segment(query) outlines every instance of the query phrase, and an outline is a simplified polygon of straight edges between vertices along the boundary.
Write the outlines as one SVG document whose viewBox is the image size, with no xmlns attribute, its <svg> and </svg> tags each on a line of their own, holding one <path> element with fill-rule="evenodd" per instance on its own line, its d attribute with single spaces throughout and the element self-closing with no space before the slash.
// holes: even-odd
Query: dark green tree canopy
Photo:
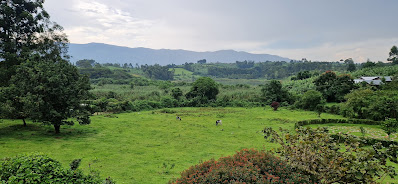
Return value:
<svg viewBox="0 0 398 184">
<path fill-rule="evenodd" d="M 286 102 L 290 103 L 291 99 L 290 95 L 287 90 L 283 88 L 281 82 L 276 80 L 271 80 L 270 82 L 266 83 L 262 89 L 261 89 L 263 97 L 265 98 L 265 102 L 268 104 L 270 104 L 275 101 L 276 102 Z"/>
<path fill-rule="evenodd" d="M 201 101 L 199 102 L 201 103 L 207 103 L 211 100 L 216 100 L 216 97 L 219 92 L 218 86 L 216 82 L 212 79 L 208 77 L 202 77 L 198 79 L 192 84 L 191 90 L 186 94 L 187 99 L 191 99 L 195 98 Z"/>
<path fill-rule="evenodd" d="M 350 90 L 354 89 L 354 82 L 352 78 L 348 75 L 342 75 L 338 76 L 332 71 L 326 71 L 325 73 L 320 76 L 314 81 L 317 91 L 321 92 L 325 100 L 326 98 L 327 102 L 340 102 L 344 100 L 344 95 L 349 94 Z"/>
<path fill-rule="evenodd" d="M 76 61 L 76 65 L 77 67 L 86 68 L 92 68 L 94 66 L 95 62 L 95 60 L 91 60 L 86 59 L 82 60 Z"/>
<path fill-rule="evenodd" d="M 10 90 L 16 92 L 15 97 L 20 100 L 20 102 L 24 104 L 26 108 L 30 109 L 29 116 L 32 120 L 48 124 L 52 124 L 54 126 L 56 133 L 59 133 L 60 126 L 66 124 L 73 124 L 73 122 L 67 121 L 68 118 L 78 116 L 81 124 L 89 123 L 87 116 L 79 116 L 85 113 L 84 109 L 82 107 L 82 100 L 87 99 L 89 95 L 90 84 L 87 77 L 79 75 L 77 68 L 65 60 L 60 60 L 56 61 L 50 60 L 36 60 L 22 63 L 18 68 L 16 73 L 11 80 Z"/>
<path fill-rule="evenodd" d="M 57 57 L 66 57 L 66 49 L 67 39 L 65 35 L 59 32 L 62 31 L 62 27 L 49 20 L 49 14 L 44 10 L 43 6 L 44 0 L 2 0 L 0 7 L 0 86 L 7 86 L 10 78 L 16 72 L 16 66 L 23 62 L 32 56 L 32 54 L 36 54 L 42 57 L 54 58 Z"/>
<path fill-rule="evenodd" d="M 169 72 L 169 68 L 166 66 L 161 66 L 158 64 L 154 64 L 156 65 L 141 65 L 141 68 L 143 71 L 149 78 L 161 80 L 173 80 L 174 74 L 174 70 L 170 71 Z"/>
<path fill-rule="evenodd" d="M 398 64 L 398 50 L 397 46 L 394 45 L 391 49 L 389 53 L 389 56 L 388 61 L 392 61 L 393 64 Z"/>
<path fill-rule="evenodd" d="M 345 60 L 344 63 L 347 64 L 347 71 L 351 72 L 356 70 L 356 67 L 352 58 L 349 58 Z"/>
<path fill-rule="evenodd" d="M 295 104 L 298 108 L 301 108 L 307 110 L 316 110 L 316 107 L 324 102 L 322 95 L 320 92 L 313 90 L 312 90 L 305 92 L 303 95 Z"/>
</svg>

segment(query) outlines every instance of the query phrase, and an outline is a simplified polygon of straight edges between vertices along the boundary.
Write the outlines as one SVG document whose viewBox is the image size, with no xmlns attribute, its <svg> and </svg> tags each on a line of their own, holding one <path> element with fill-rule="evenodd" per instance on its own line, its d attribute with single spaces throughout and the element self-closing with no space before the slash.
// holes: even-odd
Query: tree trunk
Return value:
<svg viewBox="0 0 398 184">
<path fill-rule="evenodd" d="M 27 126 L 26 122 L 24 118 L 22 118 L 23 124 L 23 126 L 27 127 L 25 126 Z"/>
<path fill-rule="evenodd" d="M 56 134 L 60 133 L 60 125 L 58 125 L 54 124 L 55 132 Z"/>
</svg>

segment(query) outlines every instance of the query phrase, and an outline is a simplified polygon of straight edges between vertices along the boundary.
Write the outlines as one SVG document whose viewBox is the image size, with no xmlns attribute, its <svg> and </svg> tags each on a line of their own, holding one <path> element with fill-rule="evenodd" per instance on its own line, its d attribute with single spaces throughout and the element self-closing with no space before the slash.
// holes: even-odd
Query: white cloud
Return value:
<svg viewBox="0 0 398 184">
<path fill-rule="evenodd" d="M 71 43 L 81 43 L 98 42 L 123 46 L 173 49 L 182 49 L 198 51 L 211 51 L 225 49 L 230 49 L 260 53 L 274 54 L 295 59 L 307 58 L 313 60 L 319 60 L 334 61 L 351 57 L 357 62 L 363 62 L 368 58 L 374 61 L 385 61 L 390 47 L 398 44 L 396 33 L 398 24 L 392 24 L 398 2 L 391 0 L 387 0 L 383 3 L 368 0 L 364 0 L 360 3 L 340 0 L 321 2 L 315 0 L 301 1 L 278 1 L 256 0 L 251 1 L 219 0 L 203 0 L 197 1 L 173 0 L 47 0 L 45 6 L 54 20 L 64 27 Z"/>
<path fill-rule="evenodd" d="M 154 23 L 154 21 L 138 19 L 130 15 L 130 13 L 121 10 L 99 2 L 90 0 L 82 0 L 74 2 L 72 9 L 75 10 L 71 13 L 80 18 L 74 21 L 78 22 L 71 26 L 65 27 L 65 31 L 72 43 L 79 43 L 98 42 L 124 46 L 141 45 L 145 45 L 147 41 L 145 38 L 145 33 Z"/>
</svg>

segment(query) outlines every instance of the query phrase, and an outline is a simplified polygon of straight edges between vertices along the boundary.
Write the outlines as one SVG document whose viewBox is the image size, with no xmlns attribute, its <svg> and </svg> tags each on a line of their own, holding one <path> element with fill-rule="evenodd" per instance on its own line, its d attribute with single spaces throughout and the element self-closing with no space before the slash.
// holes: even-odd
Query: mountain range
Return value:
<svg viewBox="0 0 398 184">
<path fill-rule="evenodd" d="M 69 54 L 71 57 L 71 62 L 75 62 L 84 59 L 92 59 L 99 63 L 117 63 L 121 64 L 128 63 L 137 64 L 141 65 L 146 64 L 150 65 L 157 64 L 163 65 L 172 64 L 182 64 L 188 62 L 196 63 L 199 60 L 206 59 L 207 63 L 213 63 L 217 62 L 224 63 L 233 63 L 237 61 L 241 61 L 248 60 L 257 62 L 272 61 L 291 61 L 287 58 L 268 54 L 254 54 L 246 52 L 240 52 L 232 50 L 222 50 L 211 52 L 198 52 L 185 50 L 153 49 L 138 47 L 140 48 L 132 48 L 112 45 L 101 43 L 75 44 L 71 43 L 69 46 Z"/>
</svg>

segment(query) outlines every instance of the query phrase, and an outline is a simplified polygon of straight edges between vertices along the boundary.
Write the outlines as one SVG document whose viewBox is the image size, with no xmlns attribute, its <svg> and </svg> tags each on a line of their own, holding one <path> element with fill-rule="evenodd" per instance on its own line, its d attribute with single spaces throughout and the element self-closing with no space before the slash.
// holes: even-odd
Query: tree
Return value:
<svg viewBox="0 0 398 184">
<path fill-rule="evenodd" d="M 391 61 L 392 61 L 393 64 L 398 64 L 398 50 L 397 46 L 394 45 L 391 49 L 389 53 L 389 58 L 386 60 Z"/>
<path fill-rule="evenodd" d="M 346 101 L 345 103 L 341 105 L 342 113 L 345 116 L 354 118 L 365 119 L 366 117 L 369 113 L 369 108 L 368 108 L 372 102 L 372 100 L 371 99 L 375 92 L 369 89 L 356 89 L 358 90 L 354 90 L 350 93 L 345 96 Z"/>
<path fill-rule="evenodd" d="M 398 129 L 398 120 L 396 119 L 392 119 L 390 118 L 386 120 L 382 123 L 382 128 L 385 132 L 385 134 L 386 132 L 390 141 L 390 136 L 392 133 L 396 133 Z"/>
<path fill-rule="evenodd" d="M 328 102 L 340 102 L 344 100 L 344 95 L 345 95 L 351 91 L 354 87 L 354 82 L 352 78 L 348 75 L 343 75 L 337 76 L 334 72 L 330 71 L 326 71 L 326 72 L 317 78 L 314 82 L 317 91 L 321 92 L 324 98 Z"/>
<path fill-rule="evenodd" d="M 141 65 L 141 68 L 144 73 L 150 78 L 162 80 L 173 80 L 174 74 L 174 70 L 169 71 L 169 68 L 166 66 L 161 66 L 158 64 L 154 64 L 156 65 L 151 66 L 153 65 L 147 66 L 149 65 Z"/>
<path fill-rule="evenodd" d="M 216 97 L 219 92 L 218 86 L 216 82 L 212 79 L 208 77 L 201 77 L 194 82 L 190 90 L 186 95 L 186 99 L 191 99 L 195 101 L 195 104 L 205 104 L 212 100 L 216 100 Z"/>
<path fill-rule="evenodd" d="M 82 68 L 92 68 L 94 66 L 95 62 L 95 60 L 91 60 L 86 59 L 82 60 L 78 60 L 76 63 L 76 66 Z"/>
<path fill-rule="evenodd" d="M 353 60 L 351 59 L 353 58 L 348 58 L 350 59 L 346 59 L 344 62 L 346 65 L 347 63 L 347 71 L 352 72 L 356 70 L 356 67 Z"/>
<path fill-rule="evenodd" d="M 362 68 L 369 68 L 377 66 L 375 65 L 377 64 L 373 62 L 368 59 L 367 62 L 361 64 L 362 66 Z"/>
<path fill-rule="evenodd" d="M 206 64 L 206 59 L 201 59 L 203 60 L 198 60 L 197 63 L 200 64 Z"/>
<path fill-rule="evenodd" d="M 319 105 L 324 103 L 324 101 L 321 93 L 317 91 L 313 90 L 312 90 L 305 92 L 302 96 L 295 104 L 296 107 L 307 110 L 316 110 L 316 107 Z"/>
<path fill-rule="evenodd" d="M 360 146 L 361 141 L 358 137 L 354 136 L 339 134 L 335 136 L 330 135 L 325 128 L 321 128 L 315 129 L 299 127 L 296 132 L 290 133 L 288 130 L 280 129 L 280 134 L 271 128 L 265 128 L 263 131 L 267 140 L 280 144 L 275 152 L 280 154 L 283 160 L 287 161 L 287 163 L 297 170 L 313 177 L 321 183 L 374 183 L 378 180 L 383 178 L 387 175 L 393 178 L 396 174 L 394 168 L 386 164 L 388 159 L 396 161 L 396 151 L 397 147 L 393 146 L 386 149 L 379 143 L 367 148 Z"/>
<path fill-rule="evenodd" d="M 287 90 L 283 88 L 281 82 L 276 80 L 271 80 L 270 82 L 266 83 L 262 89 L 261 89 L 263 97 L 265 98 L 265 102 L 268 104 L 270 104 L 274 101 L 279 102 L 289 102 L 291 101 L 290 96 Z"/>
<path fill-rule="evenodd" d="M 24 108 L 30 109 L 29 113 L 29 117 L 35 121 L 53 125 L 56 133 L 60 133 L 60 126 L 66 124 L 72 125 L 74 121 L 69 121 L 68 118 L 73 117 L 77 117 L 78 122 L 81 124 L 86 124 L 90 123 L 88 116 L 88 112 L 84 110 L 84 104 L 81 102 L 89 97 L 90 84 L 87 77 L 79 75 L 77 68 L 69 63 L 68 61 L 61 59 L 57 61 L 44 59 L 40 60 L 28 61 L 21 64 L 17 70 L 17 72 L 11 79 L 10 91 L 16 91 L 15 97 L 23 104 Z"/>
<path fill-rule="evenodd" d="M 174 99 L 178 100 L 183 94 L 183 93 L 180 88 L 176 88 L 172 89 L 172 95 Z"/>
<path fill-rule="evenodd" d="M 65 48 L 67 43 L 67 37 L 59 32 L 62 31 L 62 27 L 49 20 L 49 14 L 44 10 L 43 6 L 44 0 L 2 0 L 0 6 L 0 86 L 7 86 L 12 75 L 15 74 L 17 66 L 28 59 L 33 54 L 38 54 L 44 57 L 67 57 Z"/>
</svg>

